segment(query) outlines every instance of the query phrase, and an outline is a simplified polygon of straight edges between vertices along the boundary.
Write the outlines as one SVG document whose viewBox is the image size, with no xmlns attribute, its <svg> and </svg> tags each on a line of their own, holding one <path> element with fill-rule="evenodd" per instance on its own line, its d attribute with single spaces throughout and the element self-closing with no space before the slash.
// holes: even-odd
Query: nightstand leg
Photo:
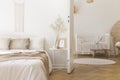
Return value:
<svg viewBox="0 0 120 80">
<path fill-rule="evenodd" d="M 54 69 L 54 52 L 55 54 L 54 49 L 52 55 L 53 53 L 53 66 L 52 64 L 53 67 L 53 71 Z"/>
</svg>

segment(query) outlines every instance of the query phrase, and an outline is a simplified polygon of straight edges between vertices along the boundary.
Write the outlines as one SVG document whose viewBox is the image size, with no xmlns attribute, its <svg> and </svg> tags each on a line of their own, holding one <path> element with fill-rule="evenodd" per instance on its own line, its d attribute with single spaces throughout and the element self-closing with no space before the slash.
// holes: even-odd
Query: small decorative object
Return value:
<svg viewBox="0 0 120 80">
<path fill-rule="evenodd" d="M 58 48 L 61 49 L 62 48 L 66 48 L 66 38 L 59 38 L 58 43 Z"/>
<path fill-rule="evenodd" d="M 64 23 L 64 22 L 60 16 L 55 20 L 54 24 L 50 24 L 52 25 L 50 26 L 54 31 L 56 35 L 55 40 L 54 46 L 52 47 L 57 48 L 58 46 L 58 39 L 60 34 L 65 32 L 67 29 L 67 28 Z"/>
<path fill-rule="evenodd" d="M 93 3 L 93 0 L 86 0 L 87 3 Z"/>
<path fill-rule="evenodd" d="M 76 14 L 78 12 L 78 8 L 75 4 L 74 6 L 74 13 Z"/>
<path fill-rule="evenodd" d="M 119 41 L 115 43 L 115 46 L 118 48 L 120 48 L 120 42 Z"/>
</svg>

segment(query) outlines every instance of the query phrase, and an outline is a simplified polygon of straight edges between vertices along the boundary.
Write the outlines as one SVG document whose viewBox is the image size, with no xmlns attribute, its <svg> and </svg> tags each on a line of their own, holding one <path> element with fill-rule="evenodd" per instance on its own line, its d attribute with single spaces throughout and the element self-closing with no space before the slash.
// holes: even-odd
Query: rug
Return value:
<svg viewBox="0 0 120 80">
<path fill-rule="evenodd" d="M 112 60 L 106 59 L 92 58 L 78 58 L 80 59 L 76 59 L 75 58 L 74 63 L 81 64 L 95 65 L 102 65 L 115 64 L 116 62 Z"/>
</svg>

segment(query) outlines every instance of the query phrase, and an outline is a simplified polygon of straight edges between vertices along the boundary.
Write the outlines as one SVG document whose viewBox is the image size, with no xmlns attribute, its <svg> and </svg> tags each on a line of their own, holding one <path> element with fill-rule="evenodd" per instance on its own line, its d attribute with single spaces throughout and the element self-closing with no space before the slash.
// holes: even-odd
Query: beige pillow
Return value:
<svg viewBox="0 0 120 80">
<path fill-rule="evenodd" d="M 0 38 L 0 50 L 8 50 L 9 48 L 10 39 L 8 38 Z"/>
<path fill-rule="evenodd" d="M 44 38 L 30 38 L 30 49 L 39 50 L 43 50 L 44 48 Z"/>
<path fill-rule="evenodd" d="M 11 39 L 10 44 L 10 49 L 29 49 L 30 42 L 29 38 L 18 38 L 16 39 Z"/>
</svg>

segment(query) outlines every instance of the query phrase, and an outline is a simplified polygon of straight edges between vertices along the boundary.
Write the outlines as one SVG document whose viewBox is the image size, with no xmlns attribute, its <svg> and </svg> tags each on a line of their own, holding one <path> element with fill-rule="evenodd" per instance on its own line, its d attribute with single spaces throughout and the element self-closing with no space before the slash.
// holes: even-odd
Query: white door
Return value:
<svg viewBox="0 0 120 80">
<path fill-rule="evenodd" d="M 74 23 L 73 19 L 74 21 L 73 14 L 73 6 L 74 0 L 56 0 L 58 4 L 56 7 L 58 7 L 59 11 L 59 15 L 61 16 L 65 23 L 68 28 L 67 32 L 66 36 L 67 34 L 67 50 L 68 48 L 67 53 L 67 73 L 71 73 L 71 72 L 73 69 L 73 59 L 74 61 L 73 55 L 75 51 L 73 50 L 75 50 L 74 41 L 74 30 L 73 21 Z"/>
<path fill-rule="evenodd" d="M 74 32 L 74 23 L 73 19 L 74 21 L 73 12 L 73 0 L 70 0 L 69 5 L 69 13 L 70 17 L 69 15 L 69 21 L 67 22 L 69 22 L 68 26 L 69 24 L 68 38 L 68 54 L 67 58 L 68 56 L 67 61 L 67 73 L 71 73 L 73 69 L 73 65 L 74 55 L 73 57 L 75 50 L 75 45 Z"/>
<path fill-rule="evenodd" d="M 73 69 L 73 59 L 74 61 L 73 55 L 75 51 L 74 40 L 74 30 L 73 21 L 74 23 L 73 19 L 74 21 L 73 14 L 73 5 L 74 1 L 73 3 L 74 0 L 59 0 L 59 5 L 62 5 L 60 6 L 61 8 L 60 15 L 61 15 L 65 22 L 68 28 L 67 35 L 67 50 L 68 48 L 67 53 L 67 73 L 71 73 L 71 72 Z"/>
<path fill-rule="evenodd" d="M 67 56 L 67 73 L 71 73 L 71 72 L 73 69 L 73 62 L 74 58 L 73 55 L 75 51 L 74 40 L 74 30 L 73 21 L 74 23 L 73 19 L 74 21 L 73 14 L 73 5 L 74 1 L 73 3 L 74 0 L 58 0 L 62 3 L 61 6 L 62 4 L 61 9 L 62 10 L 60 14 L 62 15 L 62 19 L 63 17 L 68 28 L 67 37 L 67 49 L 68 47 Z"/>
</svg>

